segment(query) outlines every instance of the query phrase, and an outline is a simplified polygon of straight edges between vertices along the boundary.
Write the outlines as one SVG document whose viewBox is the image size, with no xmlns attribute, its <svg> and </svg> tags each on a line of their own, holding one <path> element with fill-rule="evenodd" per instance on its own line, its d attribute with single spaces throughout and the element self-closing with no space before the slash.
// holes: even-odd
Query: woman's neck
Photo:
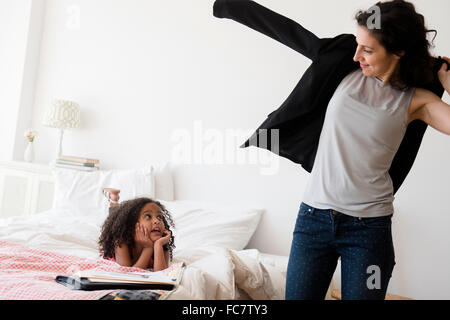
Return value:
<svg viewBox="0 0 450 320">
<path fill-rule="evenodd" d="M 400 80 L 400 67 L 398 62 L 397 64 L 392 71 L 390 70 L 389 70 L 385 73 L 377 76 L 376 78 L 385 83 L 388 83 L 392 81 L 393 80 Z"/>
</svg>

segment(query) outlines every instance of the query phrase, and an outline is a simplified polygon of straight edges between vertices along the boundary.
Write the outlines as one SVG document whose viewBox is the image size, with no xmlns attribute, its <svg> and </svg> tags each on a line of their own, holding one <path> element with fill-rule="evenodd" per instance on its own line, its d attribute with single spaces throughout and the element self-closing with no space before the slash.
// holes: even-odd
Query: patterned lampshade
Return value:
<svg viewBox="0 0 450 320">
<path fill-rule="evenodd" d="M 57 99 L 53 101 L 44 119 L 43 125 L 49 127 L 57 128 L 61 129 L 78 128 L 80 124 L 80 109 L 78 104 L 74 102 L 70 101 Z"/>
</svg>

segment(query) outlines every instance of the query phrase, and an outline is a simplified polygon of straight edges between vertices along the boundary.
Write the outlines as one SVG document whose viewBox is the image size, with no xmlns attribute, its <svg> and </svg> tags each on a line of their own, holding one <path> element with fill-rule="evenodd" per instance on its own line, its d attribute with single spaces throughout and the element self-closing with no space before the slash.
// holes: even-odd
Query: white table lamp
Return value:
<svg viewBox="0 0 450 320">
<path fill-rule="evenodd" d="M 78 128 L 80 124 L 80 109 L 78 104 L 72 101 L 62 100 L 58 99 L 53 101 L 44 119 L 43 124 L 45 126 L 60 129 L 59 143 L 58 145 L 57 156 L 62 155 L 62 143 L 63 139 L 64 129 Z"/>
</svg>

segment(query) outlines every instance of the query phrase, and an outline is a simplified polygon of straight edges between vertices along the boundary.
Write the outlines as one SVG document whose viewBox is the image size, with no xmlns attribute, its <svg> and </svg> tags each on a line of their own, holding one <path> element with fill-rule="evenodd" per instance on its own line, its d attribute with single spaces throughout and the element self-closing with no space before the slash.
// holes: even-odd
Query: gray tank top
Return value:
<svg viewBox="0 0 450 320">
<path fill-rule="evenodd" d="M 395 89 L 391 85 L 376 78 L 364 76 L 360 68 L 345 77 L 340 84 L 329 102 L 314 164 L 304 193 L 303 202 L 313 207 L 321 209 L 332 209 L 351 216 L 362 217 L 374 217 L 390 215 L 394 213 L 393 203 L 394 199 L 392 181 L 388 171 L 406 132 L 408 119 L 408 110 L 415 88 L 411 88 L 405 92 Z"/>
</svg>

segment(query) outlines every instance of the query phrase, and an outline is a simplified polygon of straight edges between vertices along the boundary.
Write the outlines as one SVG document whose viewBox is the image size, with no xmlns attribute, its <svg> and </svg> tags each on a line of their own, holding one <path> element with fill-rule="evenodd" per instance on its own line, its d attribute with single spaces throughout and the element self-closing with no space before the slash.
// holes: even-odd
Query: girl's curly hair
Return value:
<svg viewBox="0 0 450 320">
<path fill-rule="evenodd" d="M 100 250 L 103 254 L 103 258 L 114 258 L 115 254 L 115 248 L 123 244 L 127 244 L 130 248 L 134 247 L 135 227 L 139 219 L 142 208 L 149 203 L 154 203 L 160 207 L 163 217 L 164 228 L 172 232 L 169 227 L 175 227 L 175 226 L 170 213 L 159 201 L 144 197 L 134 199 L 125 201 L 118 205 L 119 206 L 110 207 L 110 212 L 102 227 L 101 234 L 98 242 Z M 165 245 L 163 247 L 165 251 L 169 250 L 170 260 L 172 260 L 174 246 L 174 237 L 172 233 L 169 242 Z"/>
<path fill-rule="evenodd" d="M 402 90 L 406 90 L 411 87 L 420 87 L 425 86 L 434 80 L 432 69 L 437 60 L 430 55 L 429 49 L 435 46 L 427 38 L 427 33 L 434 32 L 436 38 L 437 30 L 428 30 L 425 25 L 425 19 L 423 15 L 417 12 L 413 3 L 402 0 L 392 0 L 394 1 L 378 2 L 374 5 L 380 9 L 380 16 L 381 28 L 370 28 L 369 30 L 389 53 L 398 54 L 402 51 L 406 53 L 401 57 L 398 74 L 391 78 L 390 83 L 393 87 Z M 360 10 L 356 13 L 355 18 L 359 26 L 367 26 L 368 20 L 371 21 L 372 13 Z"/>
</svg>

